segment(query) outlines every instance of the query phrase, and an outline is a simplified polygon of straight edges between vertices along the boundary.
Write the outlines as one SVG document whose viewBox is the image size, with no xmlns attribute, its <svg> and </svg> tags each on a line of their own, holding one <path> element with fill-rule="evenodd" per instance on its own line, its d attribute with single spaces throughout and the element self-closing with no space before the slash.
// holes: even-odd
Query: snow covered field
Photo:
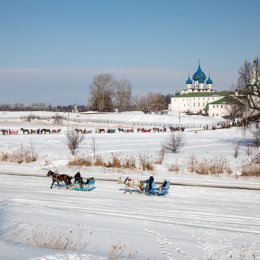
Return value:
<svg viewBox="0 0 260 260">
<path fill-rule="evenodd" d="M 124 193 L 124 186 L 116 183 L 119 176 L 129 176 L 146 180 L 152 172 L 140 170 L 120 170 L 100 167 L 70 168 L 66 165 L 71 156 L 67 147 L 65 134 L 68 125 L 54 125 L 49 121 L 45 122 L 39 121 L 26 122 L 22 120 L 0 120 L 1 128 L 19 130 L 19 135 L 0 135 L 0 152 L 12 151 L 24 147 L 32 147 L 38 158 L 34 163 L 18 163 L 0 162 L 0 206 L 1 210 L 0 229 L 0 259 L 32 259 L 36 260 L 53 259 L 193 259 L 260 259 L 260 198 L 260 179 L 239 177 L 241 163 L 248 158 L 245 147 L 241 147 L 238 158 L 234 158 L 234 144 L 242 138 L 241 130 L 237 128 L 214 130 L 190 129 L 184 132 L 185 146 L 178 154 L 167 154 L 162 164 L 156 165 L 153 172 L 156 182 L 166 178 L 174 184 L 166 197 L 149 196 L 135 192 Z M 140 133 L 95 134 L 85 135 L 84 141 L 76 154 L 91 154 L 91 143 L 94 137 L 97 144 L 97 152 L 105 157 L 110 157 L 112 152 L 123 157 L 132 156 L 136 158 L 145 153 L 152 161 L 156 159 L 162 143 L 170 133 Z M 56 170 L 73 176 L 79 169 L 84 177 L 94 176 L 96 180 L 96 188 L 90 192 L 78 192 L 56 187 L 50 190 L 51 180 L 45 176 L 48 169 Z M 223 156 L 229 163 L 233 172 L 216 176 L 200 175 L 188 172 L 187 165 L 191 156 L 201 159 Z M 33 129 L 47 127 L 54 129 L 61 128 L 61 134 L 31 135 L 22 135 L 20 129 L 21 127 Z M 139 119 L 134 119 L 135 115 L 124 114 L 124 121 L 129 120 L 147 122 L 160 121 L 157 115 L 139 115 Z M 211 124 L 220 120 L 204 117 L 185 117 L 188 123 Z M 177 116 L 161 116 L 161 121 L 170 121 L 177 124 L 181 120 Z M 98 126 L 85 123 L 74 123 L 74 127 L 93 129 Z M 177 173 L 169 172 L 168 167 L 173 164 L 178 164 L 181 170 Z M 251 142 L 250 133 L 243 135 L 243 144 Z M 119 120 L 118 115 L 110 114 L 110 120 Z M 9 112 L 1 115 L 9 118 L 14 114 Z"/>
</svg>

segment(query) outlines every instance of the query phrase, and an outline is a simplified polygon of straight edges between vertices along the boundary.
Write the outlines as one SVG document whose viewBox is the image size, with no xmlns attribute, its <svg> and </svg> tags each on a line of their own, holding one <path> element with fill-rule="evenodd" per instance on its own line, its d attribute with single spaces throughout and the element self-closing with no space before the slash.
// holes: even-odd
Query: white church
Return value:
<svg viewBox="0 0 260 260">
<path fill-rule="evenodd" d="M 206 82 L 205 83 L 206 77 L 205 73 L 201 70 L 200 63 L 197 70 L 194 74 L 192 78 L 193 78 L 193 83 L 189 76 L 186 82 L 186 89 L 183 90 L 179 93 L 181 94 L 194 93 L 211 93 L 216 91 L 211 87 L 213 86 L 213 82 L 209 76 Z"/>
<path fill-rule="evenodd" d="M 186 82 L 186 88 L 181 91 L 177 91 L 174 97 L 171 98 L 171 102 L 168 107 L 168 112 L 174 111 L 173 112 L 197 114 L 206 114 L 209 116 L 216 116 L 220 117 L 228 115 L 229 111 L 234 104 L 234 100 L 237 100 L 238 92 L 236 91 L 215 91 L 213 87 L 213 82 L 210 77 L 210 75 L 206 81 L 206 75 L 202 70 L 200 64 L 199 65 L 197 71 L 193 74 L 192 81 L 189 76 Z M 251 82 L 250 81 L 251 86 L 255 88 L 259 88 L 260 84 L 260 76 L 257 71 L 258 65 L 256 58 L 253 63 L 252 69 Z M 260 104 L 259 98 L 255 97 L 254 102 Z"/>
<path fill-rule="evenodd" d="M 192 80 L 189 76 L 186 82 L 186 89 L 181 90 L 176 92 L 175 96 L 171 98 L 171 102 L 168 107 L 168 111 L 180 112 L 193 113 L 205 113 L 208 109 L 210 103 L 215 102 L 225 97 L 213 89 L 213 82 L 209 75 L 206 81 L 206 74 L 202 71 L 200 63 L 197 70 L 193 75 Z M 216 116 L 220 116 L 220 113 L 216 113 Z"/>
</svg>

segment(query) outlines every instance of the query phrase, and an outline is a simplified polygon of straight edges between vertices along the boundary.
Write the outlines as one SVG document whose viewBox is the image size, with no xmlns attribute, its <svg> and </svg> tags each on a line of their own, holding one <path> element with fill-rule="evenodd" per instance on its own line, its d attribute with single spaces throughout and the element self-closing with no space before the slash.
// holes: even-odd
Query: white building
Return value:
<svg viewBox="0 0 260 260">
<path fill-rule="evenodd" d="M 188 94 L 178 95 L 171 98 L 171 104 L 169 104 L 169 108 L 168 106 L 169 111 L 182 112 L 201 113 L 205 112 L 206 109 L 208 104 L 223 98 L 224 96 L 219 95 L 215 93 L 192 93 Z"/>
<path fill-rule="evenodd" d="M 218 92 L 213 89 L 213 82 L 209 76 L 207 81 L 205 82 L 206 78 L 205 73 L 201 70 L 200 63 L 197 70 L 193 75 L 192 80 L 189 76 L 186 82 L 186 89 L 181 90 L 176 92 L 175 96 L 171 98 L 171 102 L 168 107 L 169 111 L 179 112 L 200 113 L 207 114 L 210 116 L 220 116 L 220 117 L 228 115 L 228 114 L 231 109 L 232 105 L 236 104 L 240 101 L 235 97 L 239 94 L 231 91 L 229 92 L 224 91 Z M 254 60 L 252 68 L 252 73 L 251 77 L 250 86 L 256 91 L 256 95 L 252 97 L 252 101 L 256 106 L 260 106 L 260 100 L 258 96 L 260 85 L 260 76 L 258 70 L 258 61 Z"/>
<path fill-rule="evenodd" d="M 209 103 L 214 102 L 218 100 L 223 98 L 224 96 L 217 92 L 213 88 L 213 82 L 209 76 L 206 82 L 206 77 L 205 73 L 201 70 L 200 63 L 197 70 L 193 75 L 192 81 L 189 76 L 186 82 L 186 88 L 181 91 L 177 92 L 175 96 L 171 98 L 171 104 L 169 104 L 168 109 L 169 111 L 182 112 L 199 113 L 203 113 L 208 106 Z"/>
<path fill-rule="evenodd" d="M 233 101 L 235 100 L 234 97 L 230 96 L 226 96 L 221 99 L 215 101 L 208 104 L 207 112 L 209 116 L 217 116 L 219 117 L 228 116 L 230 113 L 232 105 L 236 102 Z"/>
</svg>

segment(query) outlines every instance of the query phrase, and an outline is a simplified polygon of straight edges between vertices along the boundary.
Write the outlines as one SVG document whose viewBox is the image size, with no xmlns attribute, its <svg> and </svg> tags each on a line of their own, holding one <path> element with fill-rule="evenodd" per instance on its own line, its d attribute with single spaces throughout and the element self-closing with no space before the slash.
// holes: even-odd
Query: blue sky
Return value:
<svg viewBox="0 0 260 260">
<path fill-rule="evenodd" d="M 125 78 L 129 79 L 133 86 L 133 94 L 138 96 L 151 92 L 166 94 L 174 94 L 176 90 L 184 88 L 188 73 L 193 74 L 196 70 L 200 59 L 202 69 L 206 74 L 210 73 L 216 90 L 229 89 L 236 83 L 237 71 L 245 60 L 251 61 L 255 57 L 260 55 L 260 36 L 259 32 L 260 18 L 260 1 L 254 0 L 72 0 L 0 0 L 0 88 L 1 92 L 0 103 L 21 103 L 28 104 L 39 102 L 56 105 L 61 104 L 87 104 L 89 95 L 89 85 L 95 76 L 101 73 L 111 73 L 118 79 Z"/>
</svg>

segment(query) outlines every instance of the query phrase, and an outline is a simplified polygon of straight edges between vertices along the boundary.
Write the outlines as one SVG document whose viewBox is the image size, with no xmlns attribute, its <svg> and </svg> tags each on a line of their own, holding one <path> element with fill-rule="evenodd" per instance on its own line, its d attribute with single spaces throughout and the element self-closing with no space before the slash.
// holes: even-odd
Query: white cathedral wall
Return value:
<svg viewBox="0 0 260 260">
<path fill-rule="evenodd" d="M 175 97 L 172 97 L 171 100 L 171 104 L 169 104 L 169 111 L 182 112 L 190 111 L 191 112 L 199 112 L 203 110 L 207 104 L 223 98 L 222 96 L 208 96 L 186 97 L 179 96 Z"/>
</svg>

